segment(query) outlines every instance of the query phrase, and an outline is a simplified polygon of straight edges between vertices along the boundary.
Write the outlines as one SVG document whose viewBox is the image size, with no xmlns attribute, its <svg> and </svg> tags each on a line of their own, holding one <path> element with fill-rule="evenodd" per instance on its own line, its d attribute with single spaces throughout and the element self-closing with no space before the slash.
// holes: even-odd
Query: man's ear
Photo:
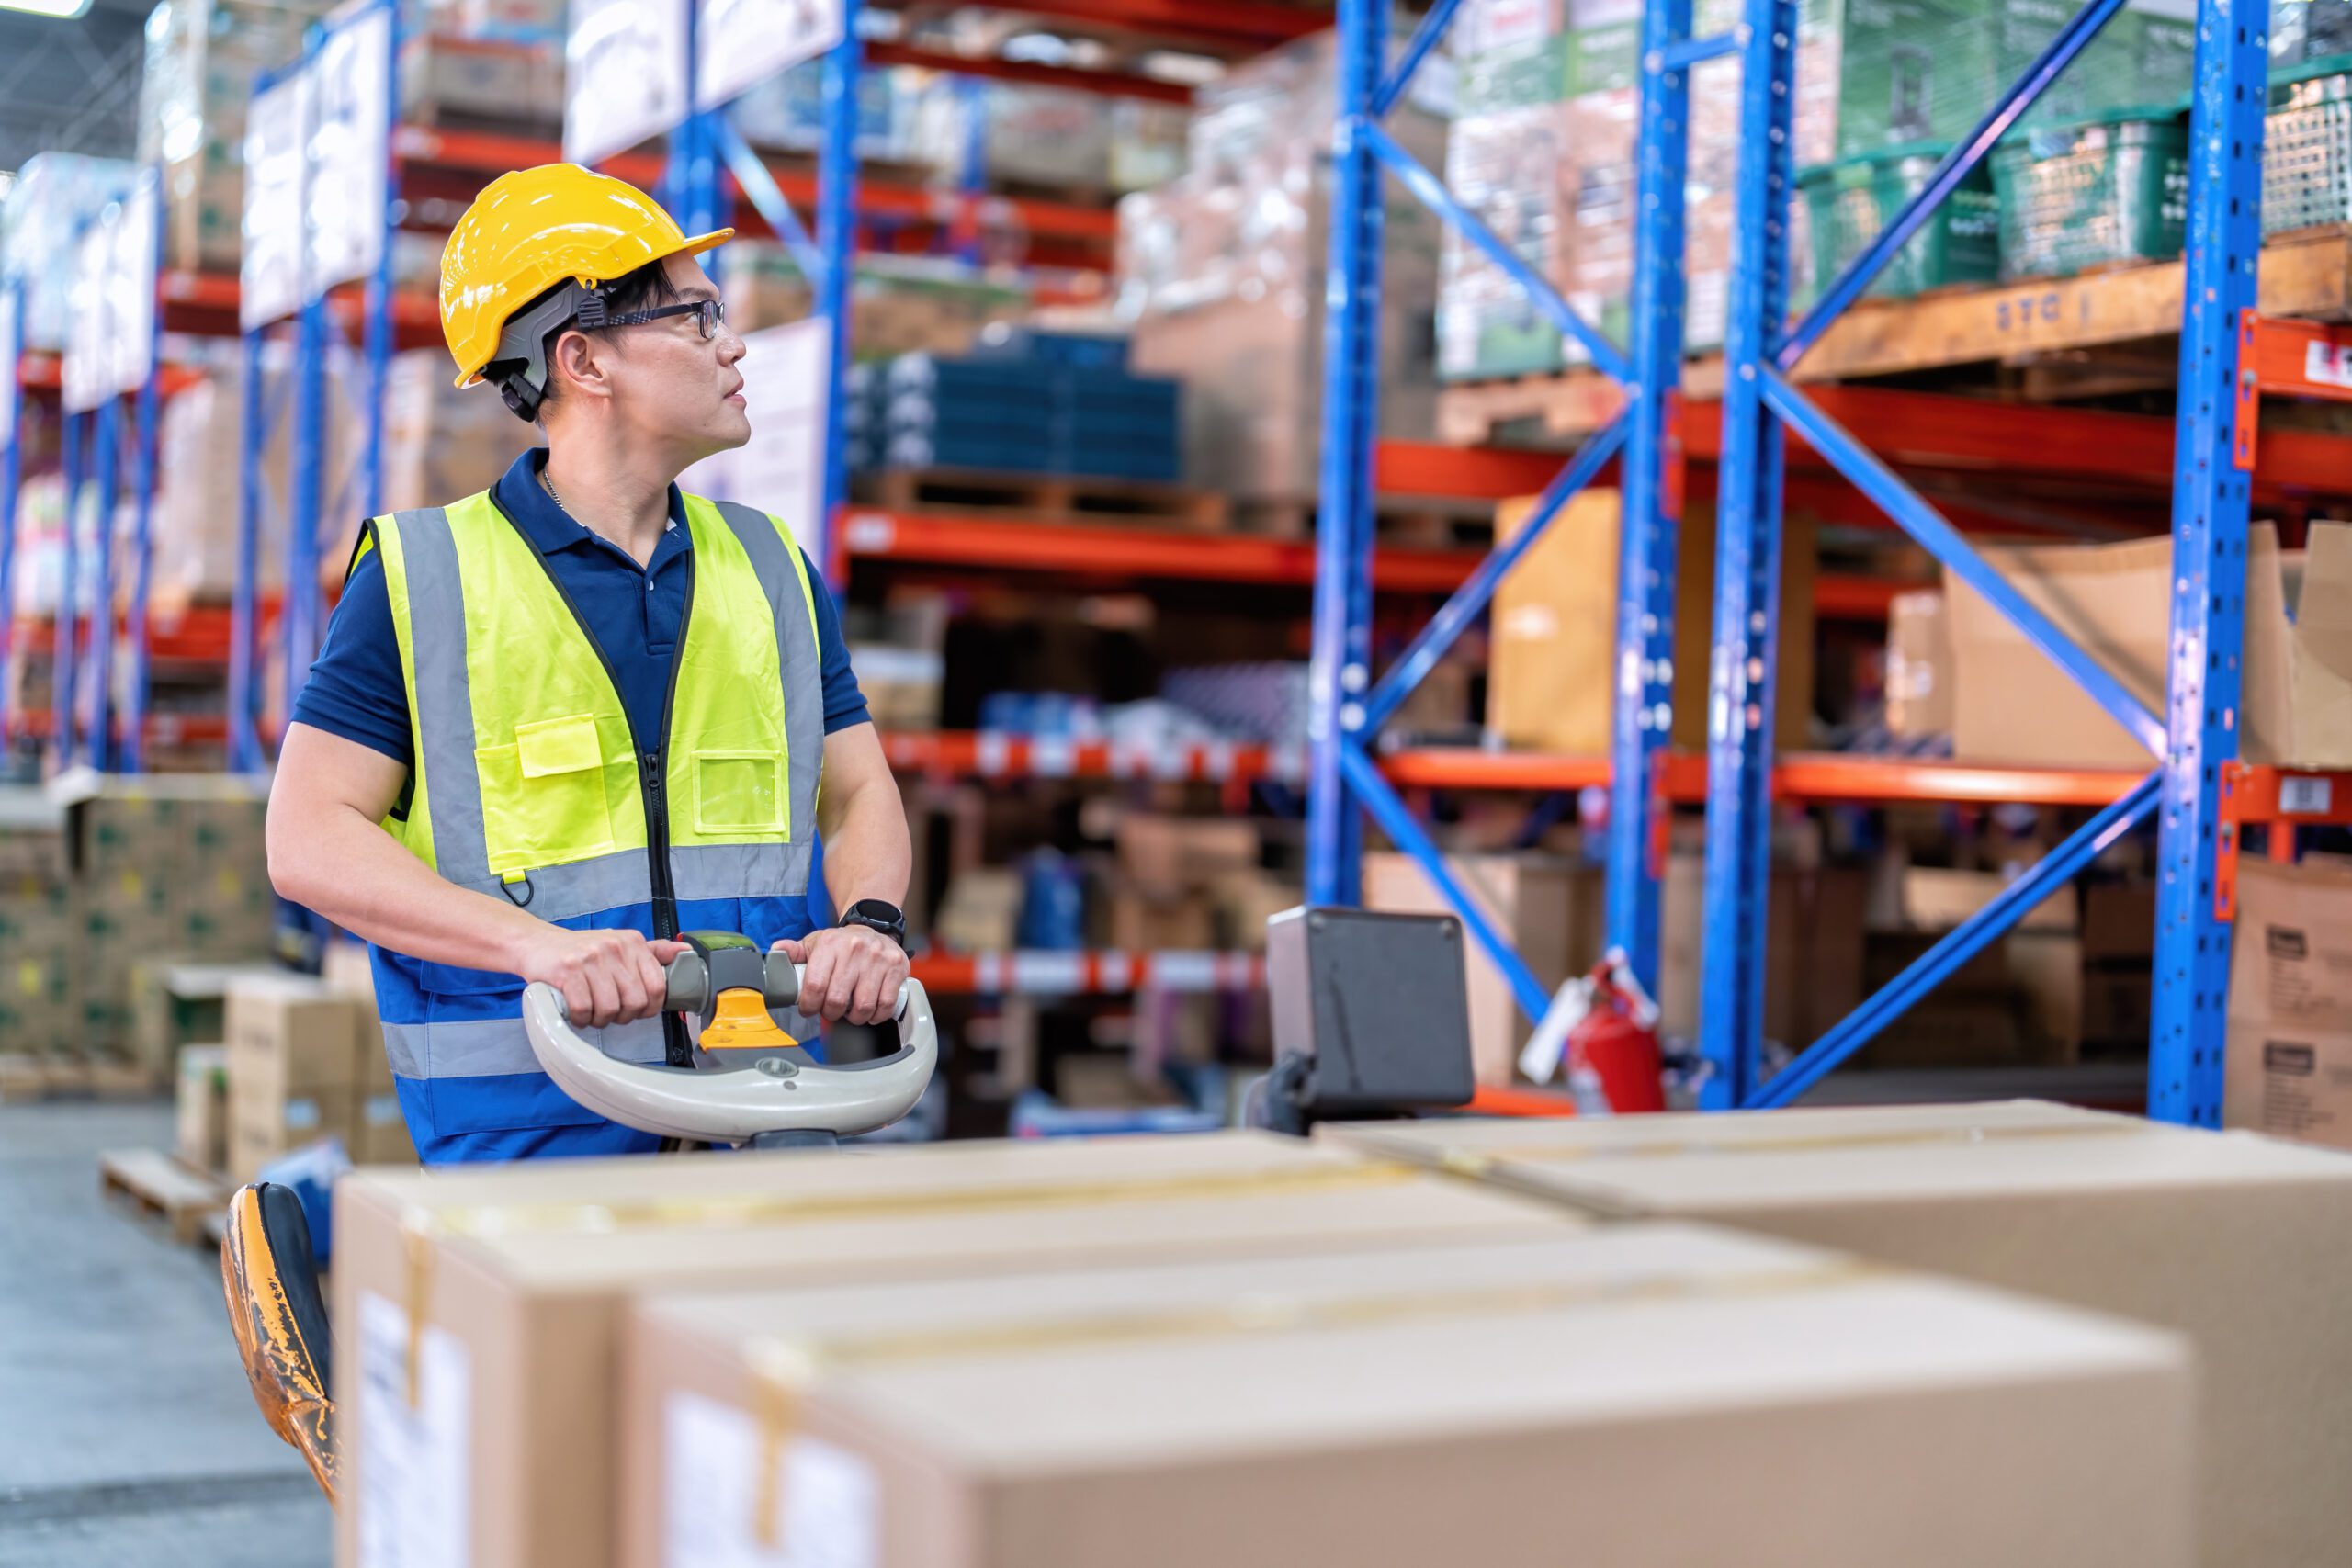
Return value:
<svg viewBox="0 0 2352 1568">
<path fill-rule="evenodd" d="M 560 333 L 549 351 L 548 374 L 551 381 L 560 380 L 562 389 L 558 400 L 582 396 L 609 397 L 609 382 L 600 357 L 600 345 L 581 332 L 570 331 Z"/>
</svg>

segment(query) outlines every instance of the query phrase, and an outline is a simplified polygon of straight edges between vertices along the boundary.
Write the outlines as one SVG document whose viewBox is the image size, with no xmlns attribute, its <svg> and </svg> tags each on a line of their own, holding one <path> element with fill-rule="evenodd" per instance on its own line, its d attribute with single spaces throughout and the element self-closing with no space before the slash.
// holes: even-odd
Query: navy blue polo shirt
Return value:
<svg viewBox="0 0 2352 1568">
<path fill-rule="evenodd" d="M 537 479 L 546 449 L 535 447 L 516 459 L 492 490 L 492 500 L 534 544 L 610 662 L 626 713 L 641 750 L 659 736 L 686 600 L 691 541 L 679 489 L 669 490 L 670 525 L 646 565 L 568 516 Z M 354 570 L 332 617 L 324 642 L 294 707 L 294 719 L 368 747 L 413 767 L 412 727 L 380 554 L 371 549 Z M 817 632 L 820 647 L 825 733 L 870 721 L 869 711 L 852 671 L 836 606 L 811 563 Z"/>
</svg>

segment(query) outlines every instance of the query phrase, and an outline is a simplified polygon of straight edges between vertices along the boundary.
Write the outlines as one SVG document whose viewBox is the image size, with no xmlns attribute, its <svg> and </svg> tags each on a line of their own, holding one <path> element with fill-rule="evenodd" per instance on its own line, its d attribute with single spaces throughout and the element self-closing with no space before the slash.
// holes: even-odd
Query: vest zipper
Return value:
<svg viewBox="0 0 2352 1568">
<path fill-rule="evenodd" d="M 638 751 L 641 807 L 645 817 L 654 930 L 657 940 L 675 940 L 679 931 L 673 876 L 671 863 L 665 782 L 663 767 L 677 677 L 695 598 L 695 559 L 690 548 L 685 600 L 673 654 L 656 750 L 647 751 L 631 726 L 631 739 Z M 526 536 L 524 539 L 598 659 L 626 723 L 629 722 L 614 665 L 560 577 L 548 567 Z M 692 1066 L 693 1043 L 680 1014 L 666 1010 L 662 1013 L 667 1066 Z M 492 504 L 520 533 L 520 527 L 492 497 Z"/>
</svg>

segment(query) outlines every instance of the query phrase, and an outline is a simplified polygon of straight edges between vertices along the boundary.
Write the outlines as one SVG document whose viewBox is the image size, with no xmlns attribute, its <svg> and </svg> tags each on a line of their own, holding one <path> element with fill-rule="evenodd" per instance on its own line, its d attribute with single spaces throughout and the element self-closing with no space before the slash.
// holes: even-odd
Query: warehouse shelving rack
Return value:
<svg viewBox="0 0 2352 1568">
<path fill-rule="evenodd" d="M 2179 401 L 2165 457 L 2176 561 L 2167 713 L 2153 715 L 1983 562 L 1948 517 L 1849 430 L 1883 399 L 1899 419 L 1913 394 L 1798 389 L 1809 349 L 1837 344 L 1813 375 L 1864 373 L 1885 332 L 1836 338 L 1836 324 L 1885 264 L 2119 9 L 2122 0 L 2090 0 L 1804 317 L 1789 321 L 1790 111 L 1798 32 L 1794 0 L 1748 0 L 1732 33 L 1693 39 L 1690 0 L 1649 0 L 1644 21 L 1632 351 L 1621 355 L 1379 130 L 1378 119 L 1451 21 L 1456 0 L 1438 0 L 1391 66 L 1385 0 L 1340 0 L 1342 88 L 1337 134 L 1311 793 L 1309 898 L 1353 902 L 1362 815 L 1368 813 L 1453 901 L 1532 1021 L 1552 1000 L 1453 877 L 1395 783 L 1522 788 L 1610 784 L 1608 937 L 1646 982 L 1656 976 L 1657 816 L 1674 800 L 1703 796 L 1707 827 L 1699 1100 L 1712 1110 L 1789 1103 L 2141 819 L 2160 812 L 2160 884 L 2148 1110 L 2161 1118 L 2211 1126 L 2220 1121 L 2231 881 L 2241 827 L 2265 821 L 2283 851 L 2295 820 L 2331 820 L 2341 789 L 2283 790 L 2276 773 L 2234 761 L 2249 507 L 2261 457 L 2313 461 L 2313 489 L 2341 494 L 2340 442 L 2255 432 L 2259 393 L 2342 397 L 2326 367 L 2339 333 L 2258 313 L 2342 310 L 2342 238 L 2296 251 L 2276 298 L 2256 299 L 2268 17 L 2263 0 L 2201 0 L 2192 104 L 2188 239 L 2170 283 L 2085 278 L 1979 298 L 1913 302 L 1918 312 L 1981 311 L 1972 330 L 2007 345 L 2092 333 L 2091 290 L 2132 288 L 2125 313 L 2177 310 Z M 1368 661 L 1369 442 L 1383 169 L 1395 175 L 1499 267 L 1624 390 L 1595 400 L 1589 435 L 1545 491 L 1535 519 L 1450 600 L 1420 638 L 1376 682 Z M 1777 590 L 1792 436 L 1985 598 L 2150 750 L 2158 765 L 2145 776 L 1772 756 Z M 1763 1077 L 1761 1028 L 1769 810 L 1776 793 L 1788 799 L 2011 799 L 2098 807 L 2090 821 L 1789 1066 Z M 1614 747 L 1606 760 L 1374 753 L 1380 721 L 1487 603 L 1498 579 L 1561 504 L 1622 451 L 1624 523 Z M 1690 68 L 1726 55 L 1742 61 L 1739 153 L 1729 306 L 1714 434 L 1719 506 L 1708 751 L 1702 760 L 1665 752 L 1675 547 L 1682 480 L 1681 228 Z M 1999 461 L 2035 450 L 2072 471 L 2118 461 L 2115 448 L 2015 439 Z M 2140 421 L 2124 462 L 2155 471 L 2154 431 Z M 2122 417 L 2030 411 L 2046 427 Z M 2300 818 L 2285 814 L 2284 793 L 2302 795 Z"/>
</svg>

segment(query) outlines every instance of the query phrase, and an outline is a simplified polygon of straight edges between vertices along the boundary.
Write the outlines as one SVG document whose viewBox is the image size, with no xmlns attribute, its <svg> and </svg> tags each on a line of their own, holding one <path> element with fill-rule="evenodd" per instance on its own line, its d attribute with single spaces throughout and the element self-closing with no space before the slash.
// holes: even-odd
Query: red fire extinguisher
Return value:
<svg viewBox="0 0 2352 1568">
<path fill-rule="evenodd" d="M 1564 1064 L 1581 1107 L 1600 1114 L 1663 1111 L 1665 1108 L 1657 1007 L 1640 987 L 1622 952 L 1612 949 L 1590 973 L 1565 984 L 1521 1056 L 1521 1070 L 1536 1082 L 1548 1081 Z"/>
</svg>

